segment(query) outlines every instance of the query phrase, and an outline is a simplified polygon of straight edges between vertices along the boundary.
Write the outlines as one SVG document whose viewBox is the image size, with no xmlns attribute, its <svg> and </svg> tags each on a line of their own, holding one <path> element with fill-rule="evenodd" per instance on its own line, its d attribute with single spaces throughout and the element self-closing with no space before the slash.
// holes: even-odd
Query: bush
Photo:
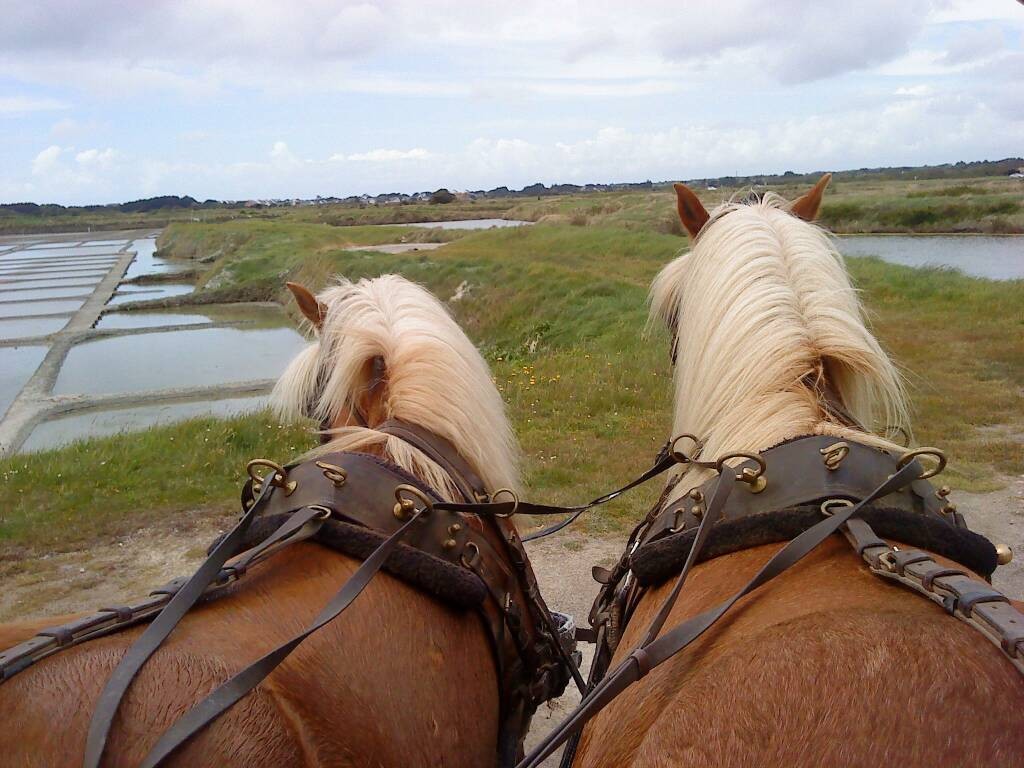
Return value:
<svg viewBox="0 0 1024 768">
<path fill-rule="evenodd" d="M 431 204 L 447 204 L 456 200 L 455 195 L 445 188 L 441 188 L 430 195 L 429 202 Z"/>
</svg>

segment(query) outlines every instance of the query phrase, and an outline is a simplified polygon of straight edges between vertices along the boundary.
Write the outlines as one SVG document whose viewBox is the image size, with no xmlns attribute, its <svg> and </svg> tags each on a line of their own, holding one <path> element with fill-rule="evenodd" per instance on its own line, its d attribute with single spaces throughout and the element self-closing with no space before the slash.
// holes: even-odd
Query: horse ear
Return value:
<svg viewBox="0 0 1024 768">
<path fill-rule="evenodd" d="M 792 214 L 808 222 L 814 221 L 817 217 L 825 190 L 830 182 L 832 174 L 826 172 L 810 191 L 793 202 L 790 208 Z"/>
<path fill-rule="evenodd" d="M 286 286 L 294 296 L 301 312 L 317 330 L 321 328 L 327 312 L 327 306 L 318 300 L 308 289 L 301 285 L 293 282 L 286 282 Z"/>
<path fill-rule="evenodd" d="M 680 220 L 692 238 L 696 237 L 699 231 L 710 218 L 708 213 L 694 192 L 680 182 L 673 185 L 677 196 L 677 207 Z"/>
</svg>

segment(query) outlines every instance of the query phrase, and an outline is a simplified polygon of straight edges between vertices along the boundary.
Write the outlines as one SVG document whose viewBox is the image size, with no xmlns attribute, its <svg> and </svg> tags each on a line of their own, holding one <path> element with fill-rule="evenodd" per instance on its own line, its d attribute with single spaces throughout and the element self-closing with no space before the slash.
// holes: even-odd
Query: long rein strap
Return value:
<svg viewBox="0 0 1024 768">
<path fill-rule="evenodd" d="M 160 764 L 190 738 L 211 723 L 221 714 L 252 690 L 286 659 L 291 652 L 308 637 L 340 615 L 358 596 L 380 570 L 390 555 L 400 543 L 403 536 L 428 508 L 422 507 L 416 510 L 403 525 L 386 539 L 357 569 L 336 593 L 321 612 L 307 628 L 254 662 L 225 682 L 197 704 L 164 733 L 142 762 L 139 768 L 154 768 Z"/>
<path fill-rule="evenodd" d="M 524 514 L 537 516 L 569 515 L 564 520 L 520 538 L 524 543 L 548 536 L 563 529 L 577 520 L 581 515 L 594 507 L 611 501 L 632 489 L 663 473 L 678 463 L 698 463 L 680 454 L 673 454 L 669 449 L 669 443 L 658 453 L 654 465 L 626 485 L 604 494 L 583 505 L 573 506 L 558 506 L 538 504 L 517 500 L 474 504 L 470 503 L 437 502 L 432 506 L 439 510 L 487 516 L 510 516 L 514 514 Z"/>
<path fill-rule="evenodd" d="M 733 473 L 726 471 L 721 474 L 711 501 L 698 529 L 695 542 L 671 592 L 662 605 L 648 629 L 644 641 L 585 696 L 576 709 L 522 760 L 515 768 L 535 768 L 578 731 L 598 712 L 630 685 L 691 644 L 716 622 L 741 598 L 788 569 L 839 529 L 869 503 L 900 489 L 921 476 L 923 469 L 917 462 L 909 462 L 856 504 L 845 508 L 822 520 L 793 539 L 775 554 L 746 585 L 728 599 L 678 625 L 659 637 L 659 633 L 669 615 L 688 573 L 696 559 L 699 547 L 706 539 L 711 527 L 721 514 L 732 487 L 737 481 Z"/>
</svg>

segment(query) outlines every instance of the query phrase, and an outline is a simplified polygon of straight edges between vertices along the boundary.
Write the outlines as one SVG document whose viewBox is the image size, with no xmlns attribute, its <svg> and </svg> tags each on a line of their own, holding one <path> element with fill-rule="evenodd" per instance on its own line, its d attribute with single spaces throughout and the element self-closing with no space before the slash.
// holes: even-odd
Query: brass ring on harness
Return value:
<svg viewBox="0 0 1024 768">
<path fill-rule="evenodd" d="M 513 504 L 513 508 L 511 512 L 505 513 L 495 513 L 494 517 L 509 518 L 516 514 L 520 503 L 518 495 L 515 491 L 509 488 L 501 488 L 494 492 L 491 497 L 491 502 L 494 503 L 496 499 L 500 494 L 505 493 L 512 497 Z"/>
<path fill-rule="evenodd" d="M 333 512 L 330 508 L 322 505 L 315 505 L 309 505 L 309 508 L 318 512 L 317 516 L 311 519 L 315 521 L 326 521 L 332 516 Z"/>
<path fill-rule="evenodd" d="M 394 515 L 400 520 L 406 520 L 416 508 L 416 501 L 421 502 L 423 511 L 421 518 L 426 517 L 433 509 L 433 503 L 419 488 L 406 484 L 401 484 L 395 487 L 394 493 L 396 500 Z"/>
<path fill-rule="evenodd" d="M 917 479 L 927 479 L 935 476 L 941 473 L 947 465 L 947 459 L 943 451 L 937 448 L 931 447 L 921 447 L 904 453 L 900 458 L 897 465 L 897 470 L 904 468 L 910 461 L 919 456 L 931 456 L 936 460 L 937 464 L 933 469 L 924 471 Z"/>
<path fill-rule="evenodd" d="M 480 558 L 480 550 L 476 543 L 468 541 L 460 557 L 460 561 L 463 566 L 473 571 Z M 470 551 L 471 549 L 473 554 L 467 559 L 466 553 Z"/>
<path fill-rule="evenodd" d="M 669 456 L 679 464 L 698 463 L 696 458 L 692 458 L 681 451 L 676 451 L 676 444 L 681 440 L 685 438 L 690 439 L 694 444 L 695 448 L 694 452 L 695 456 L 699 454 L 703 446 L 702 441 L 694 435 L 689 433 L 682 433 L 673 438 L 669 446 Z"/>
<path fill-rule="evenodd" d="M 715 464 L 716 470 L 721 474 L 725 469 L 728 459 L 741 458 L 757 462 L 757 469 L 745 467 L 735 476 L 735 480 L 748 484 L 748 490 L 752 493 L 759 493 L 764 490 L 767 484 L 766 474 L 766 462 L 760 454 L 747 452 L 732 452 L 718 458 Z"/>
<path fill-rule="evenodd" d="M 853 506 L 855 504 L 851 500 L 843 498 L 829 498 L 821 503 L 820 508 L 822 515 L 827 516 L 832 516 L 833 512 L 831 507 L 844 507 L 844 508 Z"/>
<path fill-rule="evenodd" d="M 263 458 L 258 458 L 247 462 L 246 471 L 252 481 L 252 489 L 254 494 L 258 494 L 264 483 L 268 481 L 274 486 L 284 490 L 285 496 L 289 496 L 297 487 L 297 481 L 288 481 L 288 471 L 279 464 L 271 460 Z M 255 470 L 259 467 L 266 467 L 274 472 L 267 477 L 262 477 Z"/>
</svg>

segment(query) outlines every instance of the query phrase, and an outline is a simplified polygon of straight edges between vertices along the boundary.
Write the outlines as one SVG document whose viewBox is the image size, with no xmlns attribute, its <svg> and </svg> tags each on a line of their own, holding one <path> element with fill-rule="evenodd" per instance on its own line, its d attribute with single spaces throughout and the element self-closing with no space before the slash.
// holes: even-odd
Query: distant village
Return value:
<svg viewBox="0 0 1024 768">
<path fill-rule="evenodd" d="M 568 184 L 553 184 L 549 186 L 539 182 L 514 190 L 501 186 L 488 190 L 451 191 L 445 188 L 411 193 L 392 192 L 375 195 L 364 194 L 345 197 L 319 196 L 312 198 L 279 198 L 224 201 L 209 199 L 201 202 L 190 196 L 167 195 L 126 202 L 100 205 L 70 206 L 24 202 L 0 204 L 0 217 L 18 215 L 28 216 L 59 215 L 66 213 L 117 211 L 136 214 L 165 209 L 261 208 L 341 205 L 362 207 L 407 205 L 419 203 L 440 204 L 502 198 L 530 198 L 587 193 L 637 191 L 670 188 L 671 181 L 647 182 Z M 1017 157 L 991 161 L 960 162 L 928 166 L 865 168 L 833 172 L 835 181 L 866 179 L 948 179 L 1002 176 L 1024 178 L 1024 158 Z M 716 178 L 685 179 L 689 185 L 711 190 L 721 187 L 764 187 L 777 184 L 813 184 L 821 175 L 821 170 L 808 173 L 787 172 L 778 174 L 720 176 Z"/>
<path fill-rule="evenodd" d="M 558 184 L 549 186 L 539 183 L 529 185 L 519 190 L 510 190 L 506 185 L 489 190 L 453 191 L 443 188 L 433 191 L 416 192 L 409 194 L 396 192 L 373 195 L 364 194 L 340 198 L 318 196 L 312 199 L 291 198 L 287 199 L 266 199 L 242 201 L 233 204 L 249 207 L 300 206 L 325 205 L 381 206 L 422 203 L 441 204 L 456 202 L 471 202 L 476 200 L 575 194 L 580 193 L 639 190 L 651 190 L 656 185 L 650 180 L 644 182 L 577 185 L 573 184 Z"/>
</svg>

